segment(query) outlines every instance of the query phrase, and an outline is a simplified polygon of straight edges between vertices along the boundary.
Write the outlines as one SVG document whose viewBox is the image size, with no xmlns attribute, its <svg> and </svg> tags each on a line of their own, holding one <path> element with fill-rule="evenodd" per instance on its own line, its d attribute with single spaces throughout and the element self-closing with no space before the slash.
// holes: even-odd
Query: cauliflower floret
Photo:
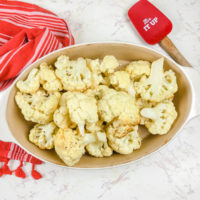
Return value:
<svg viewBox="0 0 200 200">
<path fill-rule="evenodd" d="M 68 110 L 67 106 L 63 106 L 59 107 L 54 113 L 53 118 L 55 124 L 60 128 L 74 128 L 76 127 L 75 123 L 71 122 L 71 121 Z"/>
<path fill-rule="evenodd" d="M 98 157 L 111 156 L 113 151 L 112 150 L 108 145 L 106 136 L 105 132 L 96 132 L 94 135 L 96 139 L 95 142 L 89 143 L 86 147 L 87 152 L 91 155 L 95 157 Z"/>
<path fill-rule="evenodd" d="M 100 64 L 99 59 L 91 60 L 93 59 L 86 59 L 86 62 L 88 67 L 91 71 L 92 72 L 97 72 L 95 73 L 100 74 L 101 72 L 100 68 Z"/>
<path fill-rule="evenodd" d="M 69 114 L 71 121 L 78 125 L 80 133 L 83 135 L 84 135 L 84 127 L 86 122 L 91 123 L 96 123 L 98 120 L 97 109 L 96 100 L 94 97 L 88 96 L 85 94 L 77 92 L 68 92 L 64 94 L 63 95 L 61 99 L 61 103 L 65 100 L 67 105 Z"/>
<path fill-rule="evenodd" d="M 57 69 L 63 69 L 68 67 L 69 65 L 70 67 L 70 61 L 68 56 L 62 55 L 58 57 L 56 62 L 54 63 L 56 64 L 54 64 Z"/>
<path fill-rule="evenodd" d="M 92 60 L 90 59 L 86 59 L 86 61 L 87 65 L 91 72 L 92 83 L 92 87 L 95 88 L 101 83 L 104 81 L 103 78 L 103 77 L 100 70 L 100 64 L 99 59 Z"/>
<path fill-rule="evenodd" d="M 122 136 L 121 133 L 119 138 L 118 134 L 122 131 L 117 129 L 121 128 L 119 127 L 114 124 L 109 126 L 108 127 L 106 130 L 107 137 L 108 139 L 108 143 L 114 151 L 115 151 L 121 154 L 129 154 L 133 152 L 133 150 L 138 149 L 140 148 L 141 144 L 141 140 L 142 140 L 139 134 L 138 133 L 138 126 L 132 126 L 131 129 L 126 129 L 125 127 L 125 131 L 131 130 L 129 131 L 131 132 L 126 133 L 125 136 L 121 137 Z M 122 129 L 124 129 L 123 127 Z"/>
<path fill-rule="evenodd" d="M 84 138 L 78 134 L 76 130 L 68 129 L 59 129 L 54 138 L 55 150 L 59 157 L 64 161 L 66 165 L 71 166 L 72 166 L 77 163 L 85 152 L 85 147 Z"/>
<path fill-rule="evenodd" d="M 26 80 L 22 81 L 23 80 L 19 80 L 16 85 L 19 90 L 24 93 L 34 93 L 38 90 L 40 86 L 39 79 L 38 71 L 40 71 L 36 68 L 33 68 L 29 74 Z"/>
<path fill-rule="evenodd" d="M 93 134 L 86 134 L 83 136 L 81 136 L 77 130 L 73 130 L 68 128 L 64 129 L 62 129 L 60 128 L 54 137 L 54 142 L 55 150 L 58 155 L 68 166 L 72 166 L 77 163 L 85 152 L 85 146 L 91 143 L 97 142 L 96 141 L 97 139 L 95 135 Z M 100 135 L 99 135 L 99 140 L 101 141 L 105 138 Z"/>
<path fill-rule="evenodd" d="M 60 93 L 56 92 L 52 94 L 48 94 L 44 91 L 42 90 L 38 90 L 36 93 L 32 94 L 24 94 L 20 92 L 17 92 L 15 99 L 17 104 L 21 110 L 22 113 L 27 121 L 30 121 L 41 124 L 45 124 L 53 120 L 53 114 L 57 107 L 59 102 L 60 97 Z"/>
<path fill-rule="evenodd" d="M 150 133 L 162 135 L 167 133 L 170 129 L 173 123 L 177 116 L 177 112 L 176 111 L 173 103 L 169 101 L 166 102 L 157 104 L 155 107 L 151 108 L 145 108 L 140 111 L 141 115 L 146 118 L 145 122 L 144 123 Z"/>
<path fill-rule="evenodd" d="M 113 123 L 110 123 L 107 127 L 108 130 L 111 130 L 111 128 L 114 132 L 114 136 L 116 137 L 120 137 L 118 138 L 124 137 L 128 133 L 132 131 L 133 131 L 133 127 L 135 127 L 129 124 L 128 124 L 125 123 L 124 125 L 123 121 L 119 120 L 120 119 L 116 119 L 111 122 Z"/>
<path fill-rule="evenodd" d="M 129 73 L 132 80 L 133 78 L 134 82 L 135 80 L 139 80 L 143 75 L 149 76 L 150 74 L 150 62 L 141 60 L 137 61 L 135 61 L 131 62 L 127 67 L 126 65 L 125 71 Z"/>
<path fill-rule="evenodd" d="M 87 67 L 85 59 L 81 58 L 78 58 L 75 62 L 75 60 L 69 62 L 67 66 L 60 69 L 61 68 L 57 68 L 56 70 L 56 74 L 61 80 L 64 89 L 70 91 L 83 91 L 91 87 L 92 85 L 92 76 L 90 71 Z M 59 65 L 55 63 L 55 67 Z M 60 67 L 63 65 L 59 66 Z M 65 64 L 67 64 L 66 62 Z M 64 64 L 63 66 L 65 66 Z"/>
<path fill-rule="evenodd" d="M 98 111 L 100 116 L 103 121 L 109 122 L 113 120 L 115 118 L 117 118 L 124 122 L 124 123 L 129 124 L 135 125 L 139 123 L 140 121 L 140 117 L 138 108 L 136 107 L 134 97 L 124 92 L 111 89 L 107 89 L 103 91 L 103 93 L 102 97 L 98 102 Z"/>
<path fill-rule="evenodd" d="M 123 71 L 119 71 L 115 72 L 110 76 L 109 77 L 110 82 L 113 87 L 117 90 L 122 90 L 128 92 L 130 95 L 135 96 L 135 91 L 133 85 L 133 84 L 130 79 L 130 75 L 127 72 Z"/>
<path fill-rule="evenodd" d="M 158 103 L 147 101 L 141 98 L 137 98 L 136 100 L 136 104 L 140 111 L 144 108 L 149 108 L 153 107 Z M 140 124 L 143 125 L 144 125 L 146 118 L 145 118 L 141 116 L 141 119 Z"/>
<path fill-rule="evenodd" d="M 52 121 L 51 123 L 43 125 L 41 124 L 37 124 L 30 130 L 29 139 L 30 141 L 36 145 L 41 149 L 52 149 L 54 146 L 53 136 L 55 132 L 56 126 Z"/>
<path fill-rule="evenodd" d="M 39 76 L 40 78 L 40 83 L 42 84 L 43 88 L 49 92 L 54 92 L 63 90 L 62 89 L 62 85 L 59 79 L 56 77 L 54 69 L 50 66 L 47 65 L 47 63 L 42 63 L 40 66 Z"/>
<path fill-rule="evenodd" d="M 44 91 L 43 90 L 39 90 L 36 94 L 33 95 L 33 101 L 32 105 L 36 107 L 35 108 L 41 111 L 46 114 L 53 114 L 57 107 L 60 99 L 60 95 L 61 96 L 59 92 L 55 92 L 55 93 L 48 94 Z"/>
<path fill-rule="evenodd" d="M 119 63 L 117 59 L 113 56 L 109 55 L 111 56 L 106 56 L 104 57 L 102 63 L 101 61 L 100 68 L 101 72 L 107 75 L 110 74 L 112 74 L 117 67 L 119 67 Z"/>
<path fill-rule="evenodd" d="M 165 99 L 172 97 L 175 92 L 177 91 L 178 87 L 176 82 L 176 78 L 175 73 L 171 70 L 168 71 L 164 73 L 163 71 L 164 57 L 153 62 L 151 66 L 151 72 L 149 77 L 143 76 L 140 80 L 140 81 L 135 83 L 135 89 L 138 94 L 140 94 L 143 99 L 146 100 L 157 102 L 161 102 Z"/>
</svg>

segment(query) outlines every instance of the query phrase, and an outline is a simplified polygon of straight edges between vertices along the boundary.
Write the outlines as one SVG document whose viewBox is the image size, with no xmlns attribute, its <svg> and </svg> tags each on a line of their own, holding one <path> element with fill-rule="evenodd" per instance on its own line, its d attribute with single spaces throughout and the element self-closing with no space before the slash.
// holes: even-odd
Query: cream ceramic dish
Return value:
<svg viewBox="0 0 200 200">
<path fill-rule="evenodd" d="M 199 114 L 200 110 L 197 106 L 197 103 L 200 99 L 200 92 L 198 93 L 200 82 L 200 73 L 194 69 L 187 67 L 183 67 L 177 64 L 169 58 L 156 51 L 146 47 L 128 43 L 112 42 L 106 42 L 104 43 L 95 43 L 75 45 L 58 50 L 47 55 L 32 64 L 16 79 L 11 88 L 8 97 L 6 111 L 6 118 L 8 126 L 16 143 L 17 143 L 28 152 L 41 160 L 59 165 L 65 165 L 62 160 L 58 157 L 54 150 L 42 150 L 33 144 L 28 139 L 28 133 L 33 124 L 33 123 L 25 121 L 25 120 L 15 102 L 14 98 L 17 91 L 15 84 L 17 80 L 24 80 L 32 68 L 38 67 L 42 62 L 53 63 L 59 55 L 65 54 L 71 58 L 69 59 L 75 59 L 79 57 L 85 57 L 94 59 L 97 58 L 102 58 L 106 55 L 114 55 L 119 60 L 122 65 L 134 60 L 144 60 L 153 61 L 161 57 L 165 57 L 165 69 L 172 69 L 176 74 L 179 89 L 175 96 L 174 101 L 178 116 L 168 134 L 160 136 L 161 135 L 150 135 L 146 129 L 141 127 L 139 128 L 139 132 L 143 138 L 142 144 L 141 148 L 128 155 L 115 154 L 110 157 L 104 158 L 96 158 L 91 156 L 85 155 L 81 158 L 80 162 L 76 164 L 73 168 L 101 168 L 123 164 L 140 159 L 154 152 L 162 147 L 172 139 L 184 126 L 188 121 Z"/>
</svg>

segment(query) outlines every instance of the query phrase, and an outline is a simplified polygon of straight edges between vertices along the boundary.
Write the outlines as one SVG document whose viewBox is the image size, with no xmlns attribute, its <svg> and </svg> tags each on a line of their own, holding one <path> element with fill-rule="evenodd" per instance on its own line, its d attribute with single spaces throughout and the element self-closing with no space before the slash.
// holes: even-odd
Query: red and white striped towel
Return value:
<svg viewBox="0 0 200 200">
<path fill-rule="evenodd" d="M 0 91 L 8 87 L 12 83 L 14 79 L 21 71 L 39 58 L 55 50 L 69 45 L 74 44 L 74 40 L 68 27 L 65 21 L 57 16 L 53 13 L 45 9 L 39 7 L 35 5 L 17 1 L 0 0 Z"/>
<path fill-rule="evenodd" d="M 21 71 L 39 58 L 57 49 L 74 44 L 74 40 L 65 21 L 49 11 L 32 4 L 17 1 L 7 0 L 0 0 L 0 91 L 4 90 L 12 83 L 15 78 Z M 3 166 L 0 170 L 0 177 L 5 174 L 14 174 L 19 177 L 24 178 L 27 176 L 22 169 L 23 162 L 28 162 L 32 163 L 32 173 L 33 178 L 38 179 L 42 177 L 34 168 L 36 164 L 41 164 L 42 162 L 36 158 L 27 153 L 17 145 L 13 143 L 0 141 L 0 164 L 2 161 Z M 20 160 L 20 165 L 16 170 L 12 171 L 8 168 L 8 163 L 10 159 L 15 160 Z"/>
<path fill-rule="evenodd" d="M 40 164 L 42 164 L 42 161 L 32 156 L 26 152 L 16 144 L 11 142 L 4 142 L 0 140 L 0 162 L 2 162 L 4 163 L 2 168 L 0 170 L 0 177 L 4 175 L 12 175 L 13 173 L 18 177 L 22 178 L 26 178 L 26 175 L 22 168 L 23 166 L 23 162 L 27 162 L 32 163 L 32 169 L 31 174 L 34 179 L 38 179 L 42 178 L 42 176 L 39 172 L 35 170 L 35 165 Z M 8 166 L 8 162 L 12 159 L 13 160 L 18 160 L 20 161 L 20 165 L 14 170 L 10 170 Z"/>
</svg>

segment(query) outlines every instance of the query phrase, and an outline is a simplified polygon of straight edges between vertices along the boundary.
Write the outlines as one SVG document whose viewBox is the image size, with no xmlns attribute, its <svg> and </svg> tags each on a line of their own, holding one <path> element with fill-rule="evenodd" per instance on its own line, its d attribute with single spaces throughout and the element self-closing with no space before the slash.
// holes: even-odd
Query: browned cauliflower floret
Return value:
<svg viewBox="0 0 200 200">
<path fill-rule="evenodd" d="M 146 119 L 144 122 L 145 125 L 150 133 L 162 135 L 167 133 L 170 129 L 177 116 L 177 112 L 176 111 L 173 103 L 169 101 L 161 103 L 160 103 L 155 106 L 156 107 L 150 108 L 145 108 L 141 110 L 141 115 Z"/>
<path fill-rule="evenodd" d="M 69 114 L 71 121 L 78 125 L 80 133 L 83 135 L 84 135 L 84 129 L 85 123 L 96 123 L 98 120 L 97 109 L 96 100 L 95 98 L 91 96 L 87 96 L 86 94 L 77 92 L 68 92 L 64 94 L 63 95 L 61 99 L 61 105 L 64 100 L 65 99 L 68 109 Z"/>
<path fill-rule="evenodd" d="M 62 89 L 62 85 L 59 79 L 56 77 L 55 72 L 53 68 L 53 67 L 47 65 L 47 63 L 42 63 L 40 66 L 39 76 L 40 78 L 40 83 L 42 84 L 43 88 L 49 92 L 54 92 L 63 90 Z"/>
<path fill-rule="evenodd" d="M 150 74 L 150 62 L 141 60 L 137 61 L 135 61 L 131 62 L 127 67 L 126 65 L 125 71 L 129 73 L 132 80 L 133 79 L 135 81 L 139 80 L 143 75 L 149 76 Z"/>
<path fill-rule="evenodd" d="M 114 71 L 118 66 L 119 68 L 119 63 L 117 59 L 113 56 L 109 55 L 110 56 L 105 56 L 102 61 L 100 65 L 100 69 L 102 73 L 106 74 L 106 75 L 114 73 Z"/>
<path fill-rule="evenodd" d="M 43 125 L 41 124 L 37 124 L 30 130 L 29 139 L 30 141 L 36 145 L 41 149 L 52 149 L 54 146 L 53 136 L 55 132 L 56 126 L 52 121 L 51 123 Z"/>
<path fill-rule="evenodd" d="M 129 124 L 127 124 L 125 123 L 124 125 L 123 121 L 119 120 L 120 119 L 116 119 L 111 122 L 113 123 L 110 123 L 107 127 L 108 130 L 111 130 L 112 129 L 116 131 L 114 133 L 115 137 L 119 137 L 119 138 L 123 137 L 130 132 L 133 131 L 133 127 L 135 127 Z"/>
<path fill-rule="evenodd" d="M 134 97 L 124 92 L 120 91 L 121 92 L 112 89 L 108 89 L 103 92 L 102 98 L 98 101 L 98 110 L 100 117 L 103 121 L 109 122 L 113 120 L 115 118 L 117 118 L 127 124 L 137 125 L 140 121 L 139 109 L 136 107 Z"/>
<path fill-rule="evenodd" d="M 135 92 L 132 81 L 130 80 L 130 76 L 127 72 L 123 71 L 116 71 L 118 72 L 114 72 L 110 77 L 109 75 L 110 84 L 117 90 L 122 90 L 128 92 L 130 95 L 135 96 Z"/>
<path fill-rule="evenodd" d="M 53 120 L 53 114 L 57 107 L 59 102 L 60 97 L 60 93 L 56 92 L 52 94 L 48 94 L 43 90 L 38 90 L 36 93 L 32 94 L 24 94 L 20 92 L 17 92 L 15 99 L 17 104 L 21 110 L 22 114 L 23 114 L 25 119 L 28 121 L 37 122 L 35 123 L 45 124 Z"/>
<path fill-rule="evenodd" d="M 138 94 L 141 95 L 142 99 L 156 102 L 160 102 L 173 96 L 176 91 L 177 91 L 178 87 L 176 82 L 176 78 L 175 73 L 171 70 L 164 72 L 163 71 L 164 57 L 153 62 L 151 66 L 151 72 L 149 77 L 143 76 L 140 80 L 140 81 L 135 83 L 135 89 Z"/>
<path fill-rule="evenodd" d="M 54 141 L 55 149 L 56 152 L 59 156 L 68 166 L 72 166 L 77 163 L 85 152 L 85 146 L 91 143 L 92 143 L 96 142 L 96 138 L 94 134 L 86 134 L 83 136 L 81 136 L 77 130 L 73 130 L 68 128 L 64 129 L 59 129 L 54 137 Z M 102 137 L 99 136 L 100 141 L 102 141 Z"/>
<path fill-rule="evenodd" d="M 93 133 L 94 137 L 95 137 L 95 141 L 90 143 L 87 146 L 86 144 L 86 149 L 89 154 L 95 157 L 98 157 L 111 156 L 113 151 L 112 150 L 108 145 L 106 136 L 105 132 L 95 132 L 97 133 Z"/>
<path fill-rule="evenodd" d="M 59 58 L 57 61 L 55 64 L 55 67 L 59 66 L 60 67 L 56 69 L 56 74 L 61 80 L 64 89 L 70 91 L 84 91 L 92 86 L 92 77 L 91 73 L 86 64 L 86 63 L 85 59 L 81 58 L 76 59 L 78 60 L 73 60 L 69 62 L 66 61 L 66 62 L 63 68 L 60 65 L 56 64 L 58 62 L 59 64 Z"/>
<path fill-rule="evenodd" d="M 23 80 L 19 80 L 16 85 L 19 90 L 24 93 L 34 93 L 38 90 L 40 86 L 39 79 L 38 71 L 40 71 L 36 68 L 35 68 L 33 69 L 32 69 L 28 76 L 26 80 L 22 81 Z"/>
<path fill-rule="evenodd" d="M 53 119 L 55 124 L 60 128 L 74 128 L 76 127 L 75 123 L 71 122 L 70 115 L 69 117 L 68 107 L 66 106 L 61 106 L 54 112 Z"/>
<path fill-rule="evenodd" d="M 114 151 L 115 151 L 121 154 L 129 154 L 133 152 L 133 150 L 138 149 L 140 148 L 141 144 L 141 138 L 139 134 L 138 133 L 138 126 L 133 126 L 129 128 L 121 126 L 120 125 L 118 122 L 115 122 L 115 125 L 114 123 L 108 126 L 106 130 L 107 137 L 108 139 L 108 143 Z M 122 135 L 124 134 L 120 134 L 124 131 L 126 132 L 125 136 Z"/>
<path fill-rule="evenodd" d="M 59 157 L 64 161 L 66 165 L 71 166 L 72 166 L 77 163 L 85 152 L 85 145 L 84 138 L 78 134 L 76 130 L 68 129 L 59 129 L 54 138 L 55 150 Z"/>
</svg>

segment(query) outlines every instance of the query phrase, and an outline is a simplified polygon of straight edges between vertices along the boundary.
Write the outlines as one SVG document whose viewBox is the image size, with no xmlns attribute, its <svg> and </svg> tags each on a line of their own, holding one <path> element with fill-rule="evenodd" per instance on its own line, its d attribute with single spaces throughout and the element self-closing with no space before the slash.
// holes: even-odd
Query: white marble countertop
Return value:
<svg viewBox="0 0 200 200">
<path fill-rule="evenodd" d="M 195 200 L 200 199 L 200 136 L 199 132 L 200 124 L 200 118 L 198 117 L 188 123 L 180 134 L 169 144 L 165 148 L 149 157 L 135 163 L 131 163 L 125 166 L 117 167 L 111 169 L 93 170 L 78 170 L 58 167 L 47 163 L 37 167 L 37 168 L 45 177 L 35 182 L 29 174 L 31 165 L 27 164 L 24 168 L 27 173 L 28 177 L 24 180 L 11 176 L 5 176 L 0 179 L 0 199 L 3 200 L 47 200 L 61 200 L 68 199 L 72 200 L 89 199 L 103 199 L 116 200 L 120 199 L 133 200 L 153 200 L 157 199 L 168 200 Z M 126 41 L 134 43 L 146 45 L 133 28 L 127 17 L 127 10 L 137 0 L 95 0 L 36 0 L 26 0 L 26 2 L 31 2 L 48 9 L 56 13 L 61 17 L 67 20 L 77 43 L 108 40 Z M 152 2 L 168 16 L 172 21 L 174 26 L 172 31 L 169 36 L 185 56 L 195 67 L 200 69 L 200 0 L 153 0 Z M 6 126 L 2 110 L 5 108 L 5 94 L 0 92 L 0 139 L 9 140 L 9 132 Z M 151 47 L 162 52 L 164 51 L 157 45 Z"/>
</svg>

